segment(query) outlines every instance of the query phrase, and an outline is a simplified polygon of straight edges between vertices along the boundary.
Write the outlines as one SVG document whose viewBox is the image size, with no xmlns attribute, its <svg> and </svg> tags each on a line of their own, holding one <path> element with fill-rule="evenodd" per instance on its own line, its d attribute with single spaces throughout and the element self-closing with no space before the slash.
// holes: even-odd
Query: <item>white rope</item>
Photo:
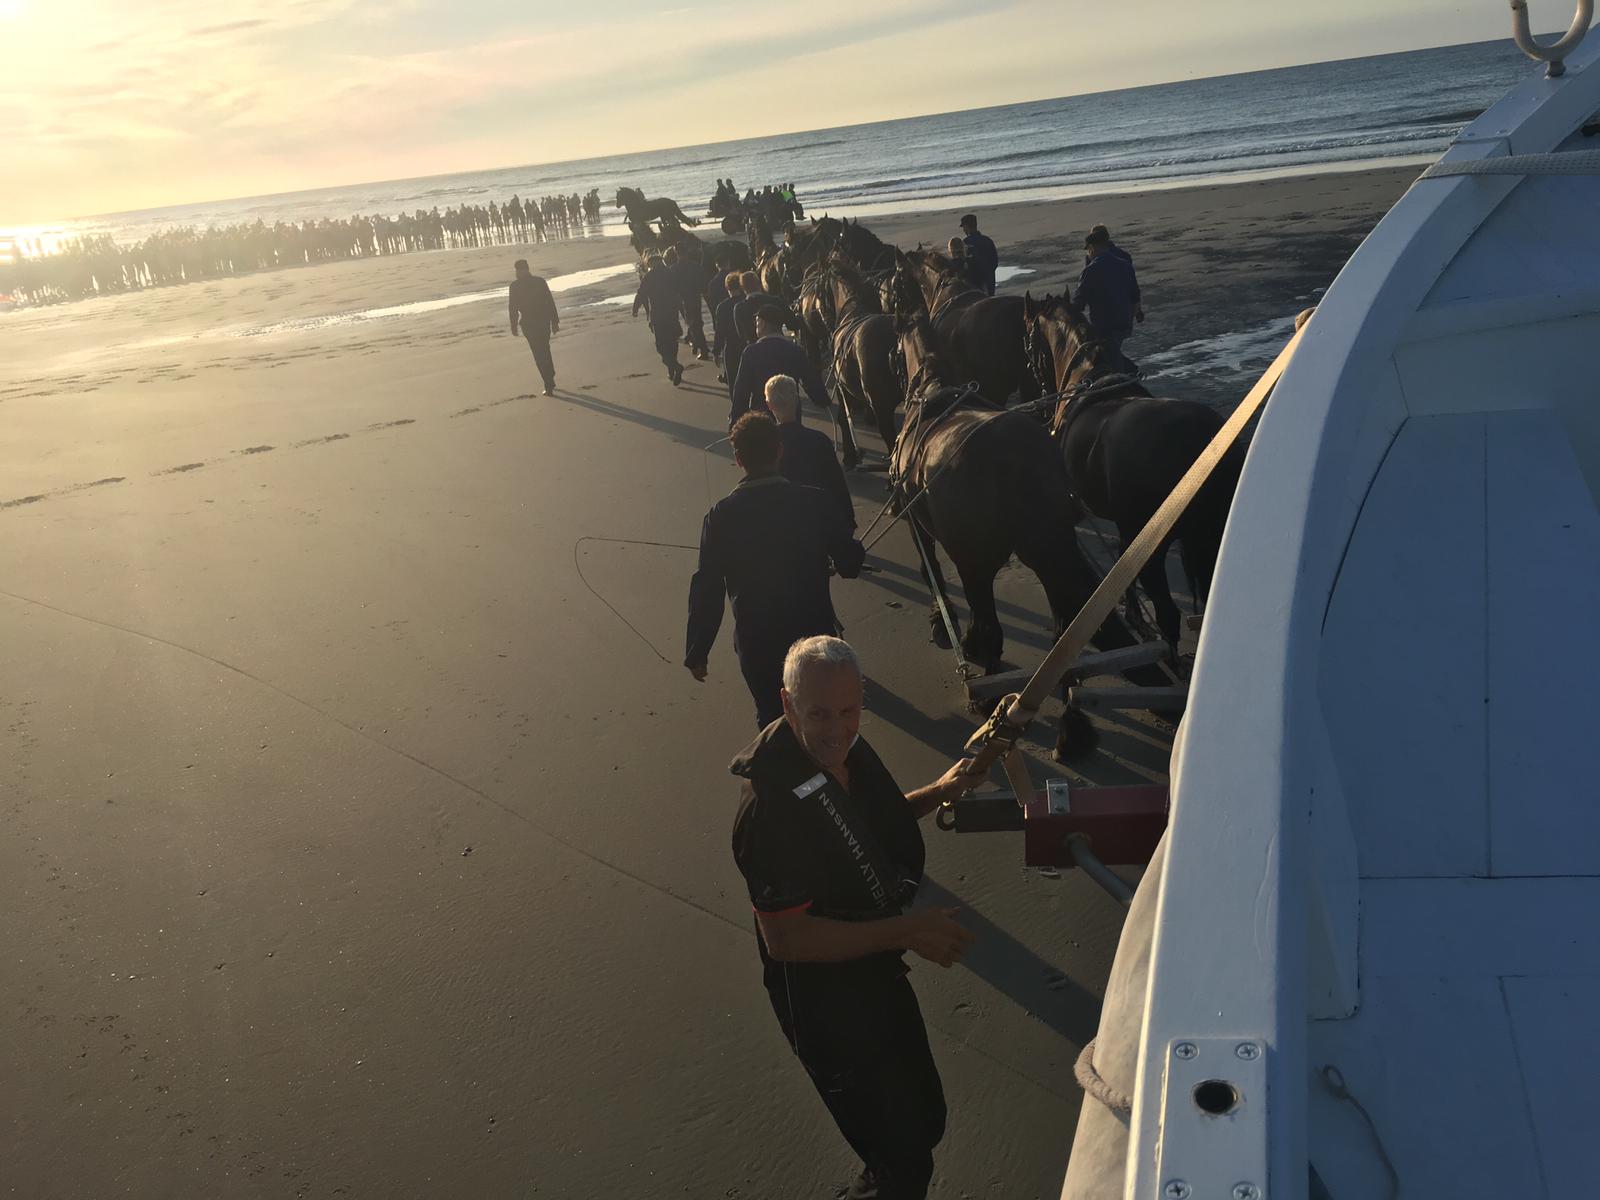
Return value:
<svg viewBox="0 0 1600 1200">
<path fill-rule="evenodd" d="M 1114 1089 L 1098 1072 L 1094 1064 L 1094 1055 L 1097 1039 L 1093 1039 L 1083 1047 L 1075 1063 L 1074 1072 L 1077 1081 L 1086 1094 L 1094 1098 L 1119 1117 L 1126 1118 L 1132 1114 L 1132 1099 Z"/>
<path fill-rule="evenodd" d="M 1600 150 L 1583 150 L 1566 152 L 1505 156 L 1480 159 L 1435 162 L 1418 179 L 1467 176 L 1571 176 L 1600 174 Z"/>
</svg>

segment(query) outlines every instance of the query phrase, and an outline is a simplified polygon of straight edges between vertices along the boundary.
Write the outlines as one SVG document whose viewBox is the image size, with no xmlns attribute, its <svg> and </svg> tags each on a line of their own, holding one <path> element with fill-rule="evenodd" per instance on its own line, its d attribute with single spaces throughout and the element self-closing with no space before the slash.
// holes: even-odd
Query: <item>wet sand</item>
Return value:
<svg viewBox="0 0 1600 1200">
<path fill-rule="evenodd" d="M 350 314 L 494 290 L 520 252 L 549 277 L 622 264 L 628 247 L 612 237 L 531 248 L 441 252 L 291 270 L 0 317 L 0 815 L 1 1074 L 7 1081 L 0 1147 L 6 1193 L 21 1197 L 812 1197 L 853 1176 L 853 1161 L 779 1034 L 761 988 L 747 905 L 727 845 L 736 792 L 724 765 L 755 730 L 726 625 L 703 686 L 679 667 L 690 551 L 583 538 L 694 543 L 704 508 L 736 480 L 725 451 L 701 451 L 723 434 L 727 400 L 706 363 L 669 388 L 644 328 L 613 303 L 628 277 L 592 279 L 559 294 L 558 396 L 542 398 L 525 343 L 508 335 L 501 298 L 355 320 Z M 1079 1103 L 1071 1064 L 1093 1028 L 1122 913 L 1085 878 L 1027 876 L 1015 835 L 960 839 L 927 827 L 929 900 L 961 904 L 981 940 L 963 968 L 913 970 L 952 1108 L 933 1196 L 1055 1196 Z M 1138 260 L 1150 318 L 1126 347 L 1179 394 L 1228 403 L 1274 353 L 1277 326 L 1311 301 L 1414 172 L 1384 171 L 993 209 L 982 224 L 1036 295 L 1075 275 L 1083 229 L 1103 220 Z M 834 587 L 839 612 L 869 669 L 867 735 L 907 787 L 943 769 L 970 730 L 949 658 L 927 644 L 926 599 L 899 531 L 874 552 L 878 573 Z M 1168 729 L 1137 714 L 1108 720 L 1100 753 L 1073 776 L 1102 783 L 1164 778 Z M 1049 642 L 1042 592 L 1013 567 L 1000 587 L 1010 661 L 1032 664 Z M 889 241 L 941 243 L 954 232 L 955 211 L 870 221 Z M 884 500 L 879 476 L 852 480 L 863 523 Z"/>
</svg>

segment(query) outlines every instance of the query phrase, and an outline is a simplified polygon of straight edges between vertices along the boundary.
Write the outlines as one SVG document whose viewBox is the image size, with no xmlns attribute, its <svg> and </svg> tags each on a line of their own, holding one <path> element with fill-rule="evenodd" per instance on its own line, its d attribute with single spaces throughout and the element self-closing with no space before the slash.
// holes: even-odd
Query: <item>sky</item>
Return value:
<svg viewBox="0 0 1600 1200">
<path fill-rule="evenodd" d="M 973 108 L 1168 81 L 1510 36 L 1506 0 L 1344 0 L 1322 5 L 1265 0 L 825 0 L 765 6 L 745 0 L 672 7 L 678 0 L 382 0 L 0 0 L 0 146 L 0 224 L 15 225 L 165 205 L 629 152 Z M 1565 26 L 1571 10 L 1535 0 L 1536 28 Z"/>
</svg>

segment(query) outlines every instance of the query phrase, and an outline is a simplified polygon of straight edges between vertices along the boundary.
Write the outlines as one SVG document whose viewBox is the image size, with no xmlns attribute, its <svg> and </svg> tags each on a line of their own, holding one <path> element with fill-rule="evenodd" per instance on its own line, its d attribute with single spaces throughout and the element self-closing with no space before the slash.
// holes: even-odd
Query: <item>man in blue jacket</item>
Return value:
<svg viewBox="0 0 1600 1200">
<path fill-rule="evenodd" d="M 780 374 L 792 376 L 801 383 L 814 405 L 825 410 L 828 405 L 827 392 L 818 370 L 798 343 L 782 334 L 786 311 L 781 305 L 770 302 L 757 310 L 755 321 L 756 340 L 743 349 L 733 390 L 730 427 L 746 412 L 760 409 L 768 380 Z"/>
<path fill-rule="evenodd" d="M 733 603 L 735 651 L 756 706 L 758 726 L 765 727 L 782 716 L 782 666 L 790 645 L 803 637 L 837 633 L 839 625 L 830 600 L 829 564 L 844 578 L 857 577 L 866 554 L 829 499 L 816 489 L 792 483 L 779 472 L 782 444 L 777 425 L 767 413 L 749 413 L 736 424 L 731 435 L 736 462 L 746 473 L 733 492 L 713 506 L 703 521 L 697 569 L 690 583 L 685 665 L 697 682 L 706 679 L 709 655 L 722 621 L 725 595 Z"/>
<path fill-rule="evenodd" d="M 968 213 L 959 219 L 970 264 L 967 268 L 976 285 L 984 290 L 987 295 L 994 296 L 996 289 L 996 274 L 998 266 L 998 253 L 994 242 L 979 231 L 976 215 Z"/>
<path fill-rule="evenodd" d="M 1104 226 L 1096 226 L 1085 239 L 1086 264 L 1078 283 L 1074 303 L 1087 311 L 1089 322 L 1101 339 L 1120 355 L 1123 341 L 1131 333 L 1135 321 L 1143 319 L 1140 291 L 1131 257 L 1114 244 Z"/>
</svg>

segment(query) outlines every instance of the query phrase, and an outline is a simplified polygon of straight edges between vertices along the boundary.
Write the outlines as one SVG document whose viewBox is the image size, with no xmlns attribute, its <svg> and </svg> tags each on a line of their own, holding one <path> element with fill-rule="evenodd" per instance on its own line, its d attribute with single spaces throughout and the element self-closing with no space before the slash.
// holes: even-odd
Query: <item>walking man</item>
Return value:
<svg viewBox="0 0 1600 1200">
<path fill-rule="evenodd" d="M 683 368 L 678 359 L 678 343 L 681 333 L 678 317 L 679 301 L 674 281 L 661 258 L 652 255 L 633 302 L 631 315 L 636 319 L 639 309 L 644 306 L 657 351 L 666 368 L 669 379 L 675 388 L 681 383 Z"/>
<path fill-rule="evenodd" d="M 663 257 L 664 264 L 670 273 L 674 287 L 678 294 L 679 304 L 688 342 L 698 359 L 704 360 L 709 356 L 704 332 L 702 310 L 702 292 L 705 282 L 704 270 L 699 264 L 681 257 L 675 247 L 669 247 Z"/>
<path fill-rule="evenodd" d="M 836 637 L 816 636 L 793 644 L 781 671 L 783 720 L 772 723 L 729 767 L 744 782 L 731 845 L 752 901 L 764 984 L 781 1029 L 863 1169 L 848 1196 L 896 1200 L 924 1200 L 933 1170 L 932 1152 L 944 1133 L 947 1105 L 904 957 L 907 950 L 943 968 L 959 961 L 974 936 L 956 921 L 957 908 L 910 909 L 924 873 L 925 847 L 916 821 L 982 782 L 958 762 L 932 783 L 905 795 L 875 751 L 858 734 L 864 694 L 861 666 L 853 648 Z"/>
<path fill-rule="evenodd" d="M 548 285 L 542 277 L 531 274 L 527 260 L 519 259 L 514 263 L 515 277 L 509 287 L 509 307 L 510 329 L 513 336 L 517 335 L 520 325 L 543 381 L 543 395 L 553 395 L 555 374 L 550 345 L 551 336 L 559 330 L 559 317 Z"/>
<path fill-rule="evenodd" d="M 1140 292 L 1131 257 L 1114 245 L 1105 226 L 1095 226 L 1085 239 L 1086 265 L 1079 279 L 1075 299 L 1076 303 L 1087 310 L 1089 322 L 1101 339 L 1118 355 L 1136 320 L 1143 320 Z"/>
<path fill-rule="evenodd" d="M 779 373 L 768 380 L 764 390 L 766 406 L 778 424 L 782 447 L 779 468 L 784 477 L 797 484 L 818 489 L 830 498 L 852 533 L 857 525 L 853 499 L 830 437 L 824 432 L 804 426 L 800 414 L 799 385 L 793 377 Z"/>
<path fill-rule="evenodd" d="M 968 213 L 960 218 L 968 257 L 971 261 L 968 269 L 977 287 L 981 287 L 990 297 L 996 292 L 996 274 L 998 266 L 998 253 L 994 242 L 979 231 L 976 215 Z"/>
<path fill-rule="evenodd" d="M 728 385 L 730 397 L 736 378 L 743 342 L 738 338 L 734 325 L 734 311 L 738 302 L 745 297 L 741 277 L 738 272 L 728 272 L 725 278 L 726 297 L 713 309 L 713 329 L 714 335 L 713 352 L 722 369 L 720 380 Z"/>
<path fill-rule="evenodd" d="M 819 491 L 790 482 L 778 471 L 782 444 L 776 423 L 766 413 L 749 413 L 734 426 L 731 436 L 736 463 L 746 472 L 740 483 L 708 512 L 702 526 L 698 565 L 690 584 L 685 666 L 698 682 L 706 679 L 709 656 L 722 621 L 725 595 L 733 604 L 735 653 L 755 704 L 758 725 L 764 727 L 781 716 L 781 675 L 785 652 L 799 638 L 838 631 L 839 625 L 830 600 L 829 564 L 845 579 L 858 576 L 865 553 L 830 500 Z"/>
<path fill-rule="evenodd" d="M 819 371 L 799 344 L 782 333 L 786 310 L 770 300 L 757 311 L 755 319 L 756 341 L 743 349 L 733 393 L 729 422 L 731 427 L 742 415 L 761 403 L 768 381 L 776 375 L 787 374 L 800 382 L 814 405 L 822 409 L 828 408 L 828 396 Z"/>
</svg>

